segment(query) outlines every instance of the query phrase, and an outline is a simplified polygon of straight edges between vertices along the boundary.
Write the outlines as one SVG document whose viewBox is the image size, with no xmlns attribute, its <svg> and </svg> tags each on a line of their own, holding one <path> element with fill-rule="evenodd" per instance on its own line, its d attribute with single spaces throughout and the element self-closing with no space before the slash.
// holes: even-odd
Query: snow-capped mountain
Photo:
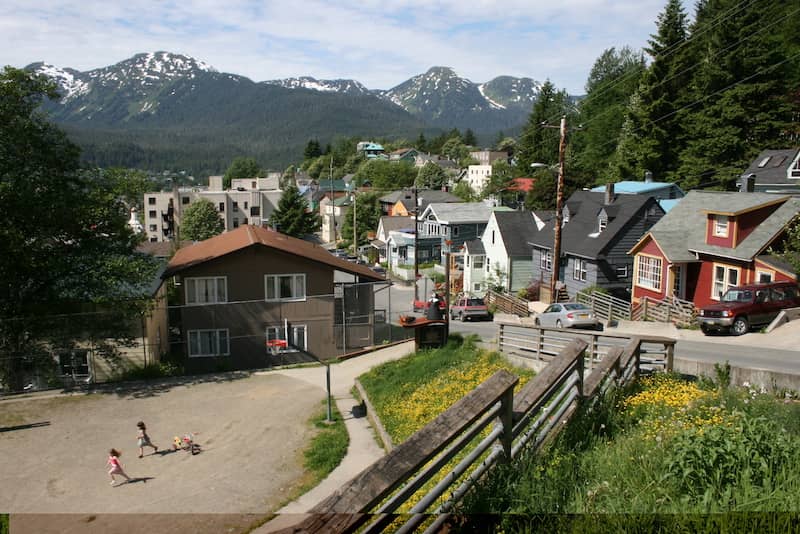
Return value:
<svg viewBox="0 0 800 534">
<path fill-rule="evenodd" d="M 541 87 L 541 84 L 530 78 L 517 78 L 509 76 L 499 76 L 488 82 L 479 85 L 478 88 L 482 96 L 494 106 L 503 109 L 507 109 L 511 107 L 523 107 L 529 110 L 537 98 Z"/>
<path fill-rule="evenodd" d="M 301 88 L 314 90 L 324 92 L 336 92 L 345 94 L 364 95 L 371 94 L 370 90 L 358 81 L 347 79 L 324 80 L 306 76 L 302 77 L 264 81 L 263 84 L 277 85 L 286 88 L 292 89 Z"/>
</svg>

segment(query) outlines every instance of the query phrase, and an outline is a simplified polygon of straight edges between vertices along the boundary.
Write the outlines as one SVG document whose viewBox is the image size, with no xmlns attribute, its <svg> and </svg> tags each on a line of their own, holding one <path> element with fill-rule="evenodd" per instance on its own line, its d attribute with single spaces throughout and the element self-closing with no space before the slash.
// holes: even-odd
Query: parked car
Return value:
<svg viewBox="0 0 800 534">
<path fill-rule="evenodd" d="M 376 264 L 371 267 L 370 268 L 376 273 L 385 277 L 386 275 L 386 269 L 382 266 L 380 264 Z"/>
<path fill-rule="evenodd" d="M 705 307 L 698 311 L 697 321 L 703 333 L 707 335 L 713 332 L 729 332 L 734 335 L 741 335 L 747 333 L 752 326 L 769 324 L 783 308 L 800 307 L 800 298 L 797 284 L 793 282 L 770 282 L 772 283 L 752 284 L 735 287 L 730 289 L 720 298 L 720 302 Z"/>
<path fill-rule="evenodd" d="M 451 320 L 457 319 L 463 322 L 469 319 L 489 319 L 490 315 L 487 306 L 482 298 L 462 296 L 456 299 L 450 309 L 450 316 Z"/>
<path fill-rule="evenodd" d="M 599 329 L 603 327 L 596 317 L 592 309 L 582 303 L 572 302 L 565 303 L 554 303 L 549 306 L 535 318 L 535 324 L 538 326 L 565 328 L 577 327 Z"/>
</svg>

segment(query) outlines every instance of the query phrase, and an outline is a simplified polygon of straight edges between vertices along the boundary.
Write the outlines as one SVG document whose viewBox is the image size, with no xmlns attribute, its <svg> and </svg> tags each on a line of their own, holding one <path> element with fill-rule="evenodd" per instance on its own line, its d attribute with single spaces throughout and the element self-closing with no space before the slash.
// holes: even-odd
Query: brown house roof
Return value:
<svg viewBox="0 0 800 534">
<path fill-rule="evenodd" d="M 375 281 L 380 281 L 385 279 L 366 266 L 353 263 L 336 257 L 320 246 L 258 226 L 244 225 L 232 231 L 227 232 L 178 250 L 170 261 L 162 277 L 167 278 L 185 269 L 254 245 L 260 245 L 276 249 L 320 263 L 326 264 L 337 270 L 357 275 Z"/>
</svg>

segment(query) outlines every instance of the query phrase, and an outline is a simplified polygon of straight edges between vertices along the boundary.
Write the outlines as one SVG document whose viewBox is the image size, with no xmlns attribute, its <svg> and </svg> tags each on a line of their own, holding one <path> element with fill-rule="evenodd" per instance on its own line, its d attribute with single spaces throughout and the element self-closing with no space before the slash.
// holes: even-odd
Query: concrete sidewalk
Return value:
<svg viewBox="0 0 800 534">
<path fill-rule="evenodd" d="M 317 504 L 373 463 L 385 455 L 385 451 L 379 446 L 373 430 L 366 417 L 355 418 L 352 414 L 352 407 L 358 404 L 351 394 L 355 379 L 373 367 L 405 357 L 414 351 L 414 342 L 406 342 L 369 353 L 331 366 L 331 393 L 344 420 L 349 436 L 350 442 L 344 460 L 319 485 L 279 510 L 276 518 L 252 532 L 267 533 L 294 525 L 305 517 L 306 513 Z M 281 374 L 316 385 L 324 389 L 326 385 L 325 366 L 258 372 Z"/>
</svg>

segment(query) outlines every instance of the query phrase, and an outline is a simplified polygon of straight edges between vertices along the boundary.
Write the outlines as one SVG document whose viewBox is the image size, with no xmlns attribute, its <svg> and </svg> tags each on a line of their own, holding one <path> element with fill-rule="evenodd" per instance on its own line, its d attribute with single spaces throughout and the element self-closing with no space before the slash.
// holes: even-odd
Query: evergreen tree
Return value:
<svg viewBox="0 0 800 534">
<path fill-rule="evenodd" d="M 479 196 L 472 188 L 466 180 L 460 180 L 455 186 L 452 191 L 453 194 L 465 202 L 473 202 L 478 200 Z"/>
<path fill-rule="evenodd" d="M 304 159 L 308 160 L 317 158 L 322 155 L 322 152 L 319 141 L 315 139 L 310 139 L 307 143 L 303 153 Z"/>
<path fill-rule="evenodd" d="M 382 214 L 380 208 L 379 197 L 379 193 L 358 193 L 355 204 L 357 229 L 358 234 L 358 247 L 369 243 L 368 238 L 368 233 L 376 231 Z M 352 245 L 353 235 L 353 205 L 351 204 L 344 216 L 342 224 L 341 234 L 344 242 Z"/>
<path fill-rule="evenodd" d="M 447 176 L 444 170 L 439 165 L 429 162 L 419 169 L 415 183 L 416 187 L 420 188 L 435 189 L 440 189 L 447 181 Z"/>
<path fill-rule="evenodd" d="M 556 206 L 557 184 L 557 176 L 552 172 L 546 169 L 540 169 L 534 174 L 535 182 L 534 186 L 527 194 L 524 203 L 526 209 L 531 210 L 554 210 Z M 564 198 L 569 198 L 565 191 Z"/>
<path fill-rule="evenodd" d="M 200 199 L 187 207 L 183 214 L 180 229 L 180 238 L 193 241 L 202 241 L 210 238 L 223 232 L 224 228 L 224 223 L 212 202 L 206 199 Z"/>
<path fill-rule="evenodd" d="M 767 19 L 787 9 L 785 3 L 777 1 L 740 5 L 732 0 L 710 0 L 698 8 L 697 22 L 693 31 L 697 35 L 698 67 L 693 73 L 690 94 L 693 104 L 681 115 L 685 122 L 687 144 L 679 155 L 680 165 L 678 170 L 681 186 L 685 189 L 699 186 L 732 189 L 742 169 L 764 148 L 781 146 L 784 132 L 788 130 L 792 117 L 788 86 L 787 50 L 777 32 L 761 32 Z M 735 8 L 740 7 L 736 15 L 718 20 L 718 16 Z"/>
<path fill-rule="evenodd" d="M 657 20 L 657 31 L 648 42 L 649 46 L 645 50 L 653 60 L 645 72 L 635 98 L 631 100 L 625 119 L 625 131 L 611 169 L 614 179 L 640 179 L 647 170 L 651 171 L 658 180 L 673 181 L 684 136 L 683 129 L 684 117 L 677 113 L 688 101 L 687 88 L 690 76 L 691 65 L 694 60 L 692 47 L 686 46 L 688 33 L 687 18 L 680 0 L 668 0 L 666 7 Z"/>
<path fill-rule="evenodd" d="M 463 139 L 463 143 L 469 147 L 476 147 L 478 143 L 475 135 L 471 128 L 467 128 Z"/>
<path fill-rule="evenodd" d="M 269 220 L 269 224 L 275 227 L 279 232 L 293 237 L 302 238 L 319 230 L 320 226 L 319 216 L 309 210 L 306 202 L 295 185 L 290 185 L 283 193 L 277 207 L 273 212 Z"/>
<path fill-rule="evenodd" d="M 585 87 L 587 94 L 580 104 L 580 122 L 584 125 L 581 134 L 574 136 L 572 145 L 576 155 L 575 168 L 571 173 L 574 177 L 578 170 L 592 181 L 608 182 L 606 173 L 621 130 L 626 110 L 631 96 L 637 88 L 645 66 L 642 54 L 624 46 L 619 52 L 614 48 L 607 49 L 595 62 Z"/>
<path fill-rule="evenodd" d="M 415 144 L 415 148 L 421 152 L 426 152 L 428 149 L 428 144 L 425 136 L 423 132 L 420 133 Z"/>
<path fill-rule="evenodd" d="M 554 163 L 558 160 L 560 135 L 558 128 L 547 128 L 543 125 L 551 125 L 565 115 L 572 116 L 572 110 L 567 93 L 556 89 L 552 82 L 548 80 L 542 85 L 539 95 L 530 115 L 526 126 L 521 135 L 515 151 L 518 169 L 529 169 L 532 163 Z"/>
</svg>

